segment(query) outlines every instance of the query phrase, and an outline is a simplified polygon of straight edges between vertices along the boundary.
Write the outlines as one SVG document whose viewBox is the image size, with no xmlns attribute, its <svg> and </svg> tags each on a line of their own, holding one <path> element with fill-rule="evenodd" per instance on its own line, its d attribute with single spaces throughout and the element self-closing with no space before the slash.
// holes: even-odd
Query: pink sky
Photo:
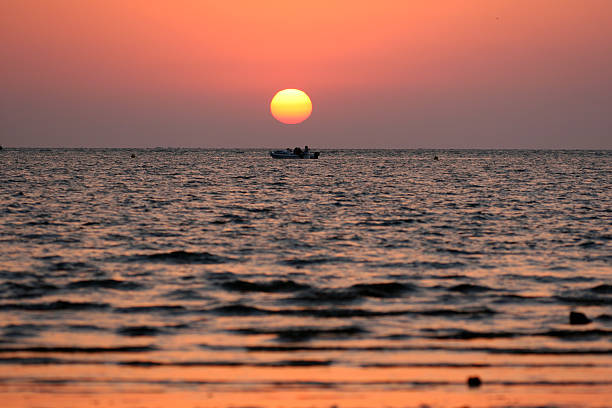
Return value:
<svg viewBox="0 0 612 408">
<path fill-rule="evenodd" d="M 186 147 L 283 147 L 308 144 L 315 147 L 429 148 L 612 148 L 612 2 L 608 0 L 492 0 L 334 1 L 312 0 L 305 2 L 270 1 L 136 0 L 5 0 L 0 5 L 0 144 L 5 146 Z M 313 115 L 300 125 L 280 125 L 269 113 L 270 98 L 283 87 L 306 90 L 313 102 Z"/>
</svg>

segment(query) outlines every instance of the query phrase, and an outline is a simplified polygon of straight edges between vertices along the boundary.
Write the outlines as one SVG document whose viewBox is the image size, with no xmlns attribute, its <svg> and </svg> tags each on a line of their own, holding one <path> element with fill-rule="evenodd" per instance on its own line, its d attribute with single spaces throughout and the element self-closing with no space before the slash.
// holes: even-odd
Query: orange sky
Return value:
<svg viewBox="0 0 612 408">
<path fill-rule="evenodd" d="M 125 146 L 269 147 L 302 144 L 321 147 L 562 147 L 612 148 L 612 0 L 503 0 L 311 1 L 95 0 L 6 0 L 0 4 L 0 72 L 2 118 L 0 143 L 9 146 Z M 277 123 L 269 114 L 269 99 L 281 88 L 305 89 L 313 101 L 313 115 L 305 123 L 291 127 Z"/>
</svg>

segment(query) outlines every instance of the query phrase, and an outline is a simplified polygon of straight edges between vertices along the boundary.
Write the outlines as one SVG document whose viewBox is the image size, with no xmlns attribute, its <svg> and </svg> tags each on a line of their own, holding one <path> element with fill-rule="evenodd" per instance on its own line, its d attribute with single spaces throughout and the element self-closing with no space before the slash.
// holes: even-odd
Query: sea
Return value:
<svg viewBox="0 0 612 408">
<path fill-rule="evenodd" d="M 322 150 L 318 160 L 274 160 L 262 149 L 4 149 L 0 153 L 0 399 L 2 407 L 216 407 L 220 408 L 493 407 L 612 407 L 612 151 L 510 150 Z"/>
</svg>

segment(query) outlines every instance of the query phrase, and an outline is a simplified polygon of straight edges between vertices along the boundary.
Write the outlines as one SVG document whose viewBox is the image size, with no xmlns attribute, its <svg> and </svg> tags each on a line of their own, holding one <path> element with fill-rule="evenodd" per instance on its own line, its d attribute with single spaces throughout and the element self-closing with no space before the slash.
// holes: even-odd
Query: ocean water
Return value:
<svg viewBox="0 0 612 408">
<path fill-rule="evenodd" d="M 492 406 L 612 406 L 612 151 L 401 150 L 323 150 L 319 160 L 273 160 L 263 150 L 115 149 L 3 149 L 0 153 L 0 395 L 8 406 L 168 406 L 255 407 Z M 570 323 L 571 311 L 585 314 L 587 321 Z M 475 375 L 483 381 L 480 387 L 467 387 L 466 380 Z"/>
</svg>

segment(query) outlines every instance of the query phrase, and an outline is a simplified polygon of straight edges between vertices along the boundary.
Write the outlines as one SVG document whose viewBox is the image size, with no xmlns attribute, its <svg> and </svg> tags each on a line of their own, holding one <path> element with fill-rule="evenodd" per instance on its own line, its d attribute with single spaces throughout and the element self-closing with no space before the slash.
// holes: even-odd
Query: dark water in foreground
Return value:
<svg viewBox="0 0 612 408">
<path fill-rule="evenodd" d="M 241 395 L 312 392 L 331 393 L 326 408 L 352 392 L 390 394 L 414 390 L 444 397 L 464 389 L 467 376 L 480 375 L 485 385 L 472 393 L 516 395 L 519 404 L 529 405 L 528 393 L 540 396 L 537 402 L 559 401 L 559 395 L 584 395 L 583 405 L 601 406 L 601 398 L 612 394 L 612 152 L 562 151 L 323 151 L 320 160 L 288 161 L 270 159 L 264 150 L 70 150 L 4 149 L 0 156 L 0 392 L 15 397 L 38 393 L 79 392 L 98 394 L 146 391 L 219 393 L 236 399 L 209 405 L 235 406 Z M 570 310 L 584 312 L 593 322 L 582 325 L 569 325 Z M 249 406 L 269 406 L 252 400 Z"/>
</svg>

